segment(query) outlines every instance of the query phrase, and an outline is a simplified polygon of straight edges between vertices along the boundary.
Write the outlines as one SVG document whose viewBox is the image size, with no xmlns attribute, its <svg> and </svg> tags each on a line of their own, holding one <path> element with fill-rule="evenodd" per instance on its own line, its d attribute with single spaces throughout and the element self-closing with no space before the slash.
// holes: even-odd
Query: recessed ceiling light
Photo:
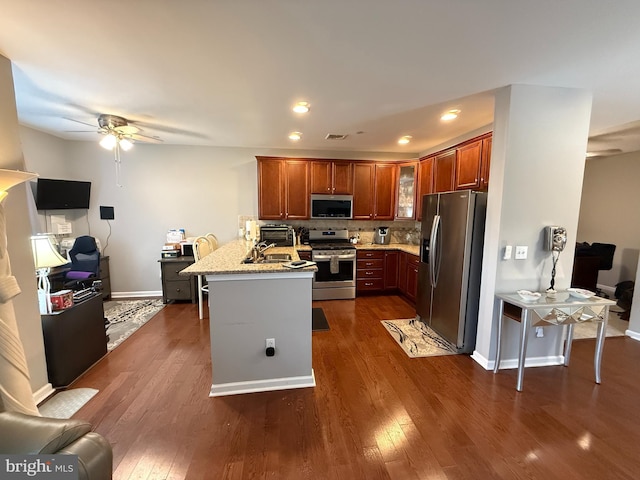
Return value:
<svg viewBox="0 0 640 480">
<path fill-rule="evenodd" d="M 405 145 L 411 142 L 412 136 L 408 135 L 407 135 L 402 137 L 398 140 L 398 144 Z"/>
<path fill-rule="evenodd" d="M 297 141 L 301 139 L 302 133 L 300 132 L 291 132 L 288 137 L 289 139 L 293 141 Z"/>
<path fill-rule="evenodd" d="M 310 106 L 308 102 L 297 102 L 293 107 L 293 111 L 297 113 L 306 113 L 310 110 Z"/>
<path fill-rule="evenodd" d="M 441 116 L 441 120 L 444 121 L 450 121 L 456 119 L 460 112 L 461 111 L 457 109 L 453 109 L 448 111 Z"/>
</svg>

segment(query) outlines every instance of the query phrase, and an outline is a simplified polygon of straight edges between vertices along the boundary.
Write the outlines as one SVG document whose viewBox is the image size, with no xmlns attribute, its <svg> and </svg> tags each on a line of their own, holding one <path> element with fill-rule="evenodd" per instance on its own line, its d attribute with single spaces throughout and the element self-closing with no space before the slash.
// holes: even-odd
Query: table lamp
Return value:
<svg viewBox="0 0 640 480">
<path fill-rule="evenodd" d="M 32 250 L 36 269 L 38 277 L 38 295 L 41 314 L 48 314 L 52 312 L 51 302 L 49 274 L 51 268 L 67 264 L 68 260 L 61 256 L 56 250 L 51 241 L 51 238 L 47 235 L 35 235 L 31 237 Z"/>
</svg>

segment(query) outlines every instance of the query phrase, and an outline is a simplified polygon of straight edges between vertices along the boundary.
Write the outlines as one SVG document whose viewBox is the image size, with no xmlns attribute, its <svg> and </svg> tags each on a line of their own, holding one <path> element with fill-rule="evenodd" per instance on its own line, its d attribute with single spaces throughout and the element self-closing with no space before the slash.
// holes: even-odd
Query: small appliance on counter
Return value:
<svg viewBox="0 0 640 480">
<path fill-rule="evenodd" d="M 389 227 L 382 226 L 376 228 L 374 235 L 373 243 L 375 244 L 388 245 L 390 242 L 391 236 L 389 233 Z"/>
<path fill-rule="evenodd" d="M 293 227 L 289 225 L 280 225 L 268 224 L 260 227 L 260 241 L 270 243 L 268 244 L 274 243 L 278 246 L 294 246 L 294 237 L 295 233 Z"/>
</svg>

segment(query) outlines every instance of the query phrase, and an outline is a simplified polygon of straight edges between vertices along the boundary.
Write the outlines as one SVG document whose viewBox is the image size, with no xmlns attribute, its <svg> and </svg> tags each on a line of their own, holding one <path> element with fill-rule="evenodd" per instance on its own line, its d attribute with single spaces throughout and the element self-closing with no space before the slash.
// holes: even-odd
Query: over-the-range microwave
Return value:
<svg viewBox="0 0 640 480">
<path fill-rule="evenodd" d="M 316 194 L 311 194 L 311 219 L 325 219 L 329 218 L 342 219 L 352 219 L 353 211 L 353 195 L 338 195 Z"/>
</svg>

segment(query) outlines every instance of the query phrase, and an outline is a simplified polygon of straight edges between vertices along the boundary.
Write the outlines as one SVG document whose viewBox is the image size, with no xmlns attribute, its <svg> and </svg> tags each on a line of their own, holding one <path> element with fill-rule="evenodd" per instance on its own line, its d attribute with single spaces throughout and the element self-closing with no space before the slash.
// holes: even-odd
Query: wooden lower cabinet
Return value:
<svg viewBox="0 0 640 480">
<path fill-rule="evenodd" d="M 398 288 L 401 294 L 405 296 L 409 301 L 415 304 L 417 293 L 419 263 L 420 261 L 418 256 L 406 253 L 407 252 L 400 252 L 399 265 L 399 273 Z"/>
<path fill-rule="evenodd" d="M 356 278 L 356 292 L 389 292 L 398 290 L 398 268 L 400 256 L 400 252 L 396 250 L 357 250 Z"/>
<path fill-rule="evenodd" d="M 385 252 L 382 250 L 358 250 L 356 263 L 356 292 L 365 292 L 382 291 L 384 288 L 384 256 Z"/>
<path fill-rule="evenodd" d="M 298 254 L 300 260 L 311 261 L 312 259 L 312 254 L 311 250 L 297 250 L 297 254 Z"/>
</svg>

